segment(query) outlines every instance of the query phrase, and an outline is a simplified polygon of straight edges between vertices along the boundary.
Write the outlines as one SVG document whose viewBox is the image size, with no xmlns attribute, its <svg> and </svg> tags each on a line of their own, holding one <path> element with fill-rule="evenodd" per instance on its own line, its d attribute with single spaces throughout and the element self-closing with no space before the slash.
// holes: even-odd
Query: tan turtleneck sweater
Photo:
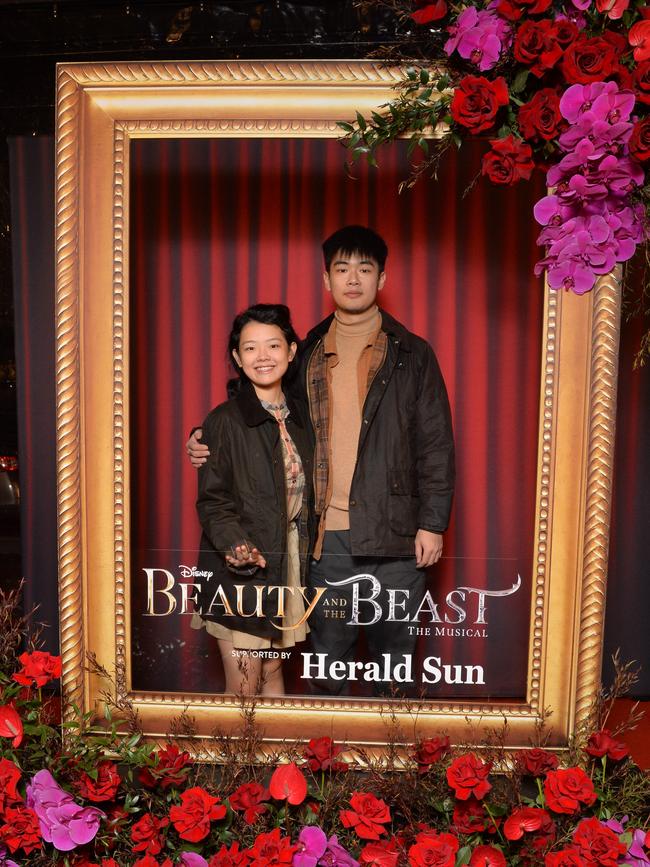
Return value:
<svg viewBox="0 0 650 867">
<path fill-rule="evenodd" d="M 336 356 L 330 360 L 331 386 L 331 425 L 329 441 L 330 445 L 330 479 L 331 495 L 325 516 L 325 530 L 349 530 L 349 493 L 356 462 L 363 407 L 366 394 L 368 366 L 360 364 L 363 354 L 370 352 L 381 326 L 381 316 L 376 306 L 362 314 L 352 315 L 337 310 L 326 340 L 326 353 Z"/>
</svg>

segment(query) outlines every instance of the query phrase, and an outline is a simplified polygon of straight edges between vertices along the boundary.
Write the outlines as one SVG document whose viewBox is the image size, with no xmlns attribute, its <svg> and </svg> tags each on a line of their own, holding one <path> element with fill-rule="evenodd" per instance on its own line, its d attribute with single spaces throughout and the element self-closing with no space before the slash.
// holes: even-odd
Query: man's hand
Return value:
<svg viewBox="0 0 650 867">
<path fill-rule="evenodd" d="M 202 428 L 197 428 L 190 437 L 186 443 L 185 447 L 191 463 L 193 467 L 198 468 L 206 462 L 210 454 L 208 447 L 204 444 L 200 442 L 202 435 Z"/>
<path fill-rule="evenodd" d="M 434 564 L 439 560 L 442 554 L 443 546 L 443 538 L 441 534 L 419 529 L 415 538 L 415 546 L 416 568 L 425 568 Z"/>
<path fill-rule="evenodd" d="M 266 560 L 259 550 L 250 543 L 242 543 L 232 548 L 232 553 L 225 556 L 226 562 L 231 566 L 236 568 L 256 566 L 264 569 L 266 565 Z"/>
</svg>

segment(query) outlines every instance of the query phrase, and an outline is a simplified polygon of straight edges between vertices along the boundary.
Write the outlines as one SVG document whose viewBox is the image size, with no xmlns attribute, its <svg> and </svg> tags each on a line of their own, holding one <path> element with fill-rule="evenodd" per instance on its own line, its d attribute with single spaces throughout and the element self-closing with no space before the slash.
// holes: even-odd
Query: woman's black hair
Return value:
<svg viewBox="0 0 650 867">
<path fill-rule="evenodd" d="M 289 346 L 293 343 L 300 344 L 300 340 L 293 327 L 289 308 L 283 304 L 264 304 L 260 303 L 251 306 L 237 315 L 233 322 L 228 342 L 228 355 L 238 375 L 238 379 L 231 379 L 227 384 L 228 398 L 232 397 L 238 392 L 242 382 L 247 381 L 246 375 L 236 362 L 233 356 L 233 350 L 239 351 L 239 346 L 242 330 L 248 323 L 253 322 L 269 325 L 275 325 L 281 330 Z M 289 363 L 288 369 L 283 378 L 283 382 L 289 383 L 297 372 L 298 362 L 298 351 Z"/>
</svg>

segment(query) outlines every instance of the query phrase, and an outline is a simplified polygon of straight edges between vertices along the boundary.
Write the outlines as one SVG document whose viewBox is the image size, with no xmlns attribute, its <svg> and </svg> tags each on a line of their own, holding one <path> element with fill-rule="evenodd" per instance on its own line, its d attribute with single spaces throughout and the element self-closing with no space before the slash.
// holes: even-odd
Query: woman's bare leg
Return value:
<svg viewBox="0 0 650 867">
<path fill-rule="evenodd" d="M 218 639 L 218 643 L 223 665 L 226 682 L 225 687 L 225 692 L 237 695 L 284 695 L 284 686 L 282 669 L 280 660 L 264 660 L 258 657 L 233 653 L 234 647 L 232 640 Z"/>
</svg>

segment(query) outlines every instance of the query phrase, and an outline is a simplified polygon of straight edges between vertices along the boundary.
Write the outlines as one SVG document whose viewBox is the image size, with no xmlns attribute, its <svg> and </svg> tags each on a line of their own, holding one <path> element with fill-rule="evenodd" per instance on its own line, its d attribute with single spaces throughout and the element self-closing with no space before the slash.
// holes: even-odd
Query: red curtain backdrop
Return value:
<svg viewBox="0 0 650 867">
<path fill-rule="evenodd" d="M 537 251 L 531 205 L 541 194 L 541 182 L 503 191 L 482 183 L 463 196 L 480 170 L 481 143 L 446 162 L 439 184 L 422 183 L 400 196 L 397 187 L 408 171 L 404 144 L 383 151 L 379 171 L 356 165 L 349 177 L 344 170 L 345 153 L 337 141 L 311 139 L 134 141 L 131 168 L 131 421 L 133 537 L 133 617 L 136 660 L 133 685 L 153 689 L 170 687 L 170 668 L 161 666 L 162 652 L 175 647 L 179 664 L 174 688 L 220 689 L 220 676 L 215 641 L 190 629 L 188 616 L 146 617 L 146 568 L 165 568 L 179 581 L 179 565 L 193 565 L 200 532 L 194 508 L 196 477 L 182 449 L 190 429 L 225 398 L 225 382 L 232 374 L 224 349 L 233 316 L 251 303 L 280 301 L 288 303 L 301 336 L 332 310 L 322 283 L 321 240 L 347 223 L 369 224 L 389 242 L 388 279 L 379 303 L 434 347 L 448 386 L 457 444 L 457 493 L 443 563 L 431 572 L 429 585 L 442 617 L 459 618 L 444 602 L 447 593 L 461 586 L 498 590 L 510 588 L 521 574 L 522 588 L 506 599 L 488 599 L 488 639 L 432 636 L 420 642 L 420 654 L 440 657 L 443 663 L 484 665 L 486 687 L 431 687 L 429 695 L 524 696 L 531 580 L 543 292 L 531 271 Z M 467 597 L 467 620 L 458 627 L 475 627 L 476 595 Z M 159 571 L 154 587 L 163 588 L 168 579 Z M 166 610 L 165 595 L 157 593 L 158 611 Z"/>
</svg>

